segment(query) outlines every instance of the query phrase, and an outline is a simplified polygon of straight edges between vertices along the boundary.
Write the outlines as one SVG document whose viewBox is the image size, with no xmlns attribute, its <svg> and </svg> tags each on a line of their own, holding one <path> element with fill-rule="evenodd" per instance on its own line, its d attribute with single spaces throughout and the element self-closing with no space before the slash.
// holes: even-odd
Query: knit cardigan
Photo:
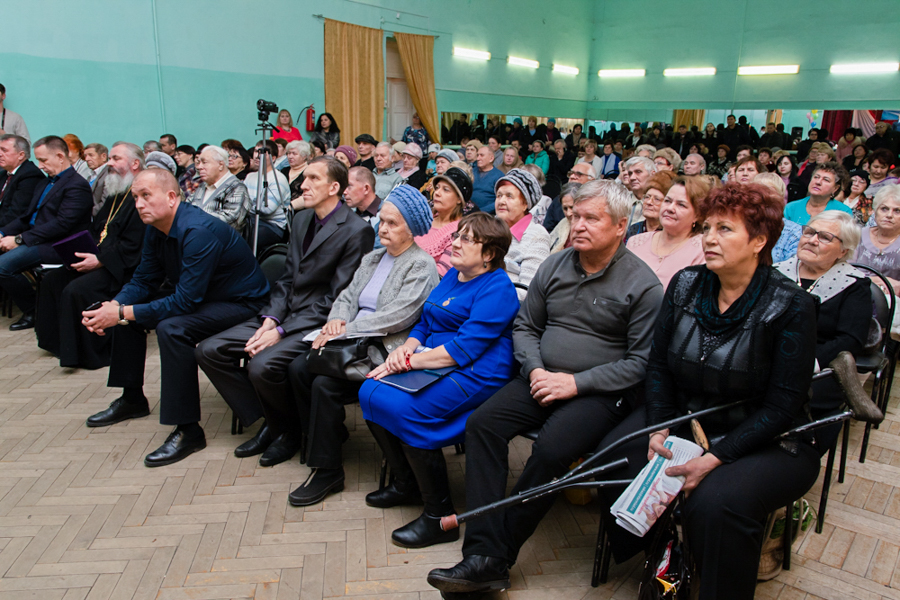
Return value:
<svg viewBox="0 0 900 600">
<path fill-rule="evenodd" d="M 459 222 L 458 220 L 449 223 L 440 228 L 433 228 L 426 234 L 415 238 L 416 243 L 435 260 L 438 273 L 441 278 L 453 267 L 450 263 L 450 249 L 452 242 L 452 236 L 457 230 Z"/>
<path fill-rule="evenodd" d="M 549 233 L 540 225 L 532 221 L 525 230 L 521 240 L 517 240 L 514 235 L 505 259 L 506 270 L 512 282 L 530 285 L 532 279 L 540 266 L 549 255 L 551 242 Z M 517 287 L 516 292 L 521 303 L 526 297 L 526 290 Z"/>
<path fill-rule="evenodd" d="M 405 342 L 411 329 L 419 319 L 426 299 L 439 280 L 434 259 L 414 243 L 410 248 L 395 258 L 394 263 L 378 295 L 375 312 L 356 318 L 359 311 L 359 297 L 373 275 L 385 252 L 385 248 L 376 249 L 364 256 L 350 283 L 336 298 L 327 320 L 345 320 L 347 333 L 384 332 L 390 334 L 381 339 L 388 353 Z"/>
</svg>

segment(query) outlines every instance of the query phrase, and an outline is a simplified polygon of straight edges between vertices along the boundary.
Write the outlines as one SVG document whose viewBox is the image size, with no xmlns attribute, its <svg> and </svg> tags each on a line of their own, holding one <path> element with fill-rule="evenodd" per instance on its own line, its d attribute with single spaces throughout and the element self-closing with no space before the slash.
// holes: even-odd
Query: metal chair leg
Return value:
<svg viewBox="0 0 900 600">
<path fill-rule="evenodd" d="M 844 483 L 846 467 L 846 462 L 849 444 L 850 423 L 849 420 L 844 422 L 842 430 L 842 435 L 841 454 L 839 466 L 838 483 Z"/>
<path fill-rule="evenodd" d="M 790 570 L 791 558 L 791 548 L 793 539 L 793 535 L 792 531 L 793 527 L 793 503 L 790 503 L 786 508 L 786 521 L 783 536 L 783 570 Z"/>
<path fill-rule="evenodd" d="M 597 587 L 601 584 L 607 583 L 611 556 L 611 552 L 610 545 L 606 530 L 604 517 L 600 516 L 598 534 L 596 544 L 591 583 L 592 587 Z"/>
<path fill-rule="evenodd" d="M 821 534 L 825 520 L 825 514 L 828 496 L 830 488 L 835 459 L 836 443 L 829 451 L 822 491 L 819 507 L 818 518 L 816 526 L 816 532 Z"/>
</svg>

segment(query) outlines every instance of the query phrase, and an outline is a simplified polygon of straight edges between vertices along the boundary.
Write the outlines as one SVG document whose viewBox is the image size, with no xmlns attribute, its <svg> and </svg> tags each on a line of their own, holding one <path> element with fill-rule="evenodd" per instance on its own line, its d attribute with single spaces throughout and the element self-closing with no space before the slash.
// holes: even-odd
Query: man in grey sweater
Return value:
<svg viewBox="0 0 900 600">
<path fill-rule="evenodd" d="M 604 436 L 628 415 L 634 389 L 643 382 L 656 316 L 665 293 L 654 271 L 622 245 L 630 206 L 630 192 L 609 179 L 585 183 L 576 194 L 572 230 L 572 247 L 549 257 L 537 271 L 515 323 L 513 336 L 516 358 L 523 366 L 520 374 L 474 412 L 466 425 L 466 492 L 469 511 L 505 498 L 508 463 L 508 442 L 517 435 L 540 428 L 540 433 L 523 473 L 513 490 L 512 495 L 562 476 L 576 459 L 595 449 Z M 509 586 L 509 567 L 554 501 L 553 495 L 473 519 L 467 526 L 462 562 L 449 569 L 434 569 L 427 580 L 441 591 L 476 592 L 504 589 Z"/>
</svg>

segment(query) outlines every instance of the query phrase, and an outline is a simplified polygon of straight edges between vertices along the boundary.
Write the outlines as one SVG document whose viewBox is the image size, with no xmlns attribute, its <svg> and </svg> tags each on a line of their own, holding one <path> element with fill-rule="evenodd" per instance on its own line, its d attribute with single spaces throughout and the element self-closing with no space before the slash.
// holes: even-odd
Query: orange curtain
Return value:
<svg viewBox="0 0 900 600">
<path fill-rule="evenodd" d="M 703 108 L 699 110 L 674 110 L 673 119 L 673 126 L 676 130 L 681 125 L 685 125 L 689 130 L 691 126 L 695 125 L 702 131 L 705 125 L 704 121 L 706 112 Z"/>
<path fill-rule="evenodd" d="M 326 110 L 332 113 L 341 130 L 342 144 L 352 144 L 356 136 L 367 132 L 379 140 L 383 135 L 384 88 L 383 31 L 336 21 L 325 19 L 324 36 L 324 74 Z"/>
<path fill-rule="evenodd" d="M 431 139 L 437 141 L 441 140 L 440 119 L 436 102 L 436 95 L 434 79 L 434 64 L 433 57 L 434 37 L 402 33 L 394 33 L 411 99 L 422 124 L 428 132 Z"/>
</svg>

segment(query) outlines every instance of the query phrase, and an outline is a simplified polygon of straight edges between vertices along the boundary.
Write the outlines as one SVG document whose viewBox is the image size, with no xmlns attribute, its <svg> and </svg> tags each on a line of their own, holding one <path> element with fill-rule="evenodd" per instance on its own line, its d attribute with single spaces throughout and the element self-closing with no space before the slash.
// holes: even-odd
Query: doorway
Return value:
<svg viewBox="0 0 900 600">
<path fill-rule="evenodd" d="M 386 42 L 386 66 L 385 70 L 386 82 L 386 112 L 387 138 L 393 142 L 401 140 L 405 129 L 412 124 L 412 116 L 415 110 L 409 91 L 396 41 L 389 38 Z"/>
</svg>

